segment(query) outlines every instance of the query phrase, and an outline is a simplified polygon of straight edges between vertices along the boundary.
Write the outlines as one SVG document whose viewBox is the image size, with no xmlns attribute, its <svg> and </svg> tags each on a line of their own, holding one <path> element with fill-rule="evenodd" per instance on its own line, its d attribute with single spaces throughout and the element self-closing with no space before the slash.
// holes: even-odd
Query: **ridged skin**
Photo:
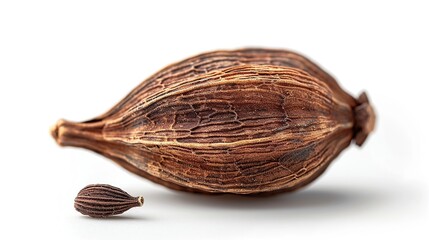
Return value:
<svg viewBox="0 0 429 240">
<path fill-rule="evenodd" d="M 133 197 L 124 191 L 119 188 L 106 184 L 94 184 L 87 186 L 80 191 L 75 199 L 75 209 L 84 215 L 96 218 L 103 218 L 114 215 L 120 214 L 128 210 L 133 207 L 141 206 L 143 203 L 143 197 Z"/>
<path fill-rule="evenodd" d="M 235 51 L 220 51 L 200 55 L 169 66 L 147 79 L 107 113 L 90 121 L 79 123 L 61 121 L 53 128 L 53 134 L 59 144 L 88 148 L 112 159 L 130 171 L 174 189 L 199 192 L 247 194 L 270 193 L 294 190 L 307 184 L 319 176 L 339 153 L 348 146 L 356 134 L 363 136 L 361 145 L 374 126 L 364 125 L 373 121 L 373 115 L 368 114 L 368 108 L 356 112 L 363 116 L 357 125 L 355 108 L 363 104 L 342 90 L 334 79 L 306 58 L 294 53 L 278 50 L 244 49 Z M 365 106 L 370 107 L 365 97 Z"/>
<path fill-rule="evenodd" d="M 339 99 L 353 107 L 357 105 L 356 100 L 342 89 L 335 80 L 335 79 L 310 60 L 299 54 L 289 51 L 283 50 L 263 49 L 251 48 L 249 49 L 243 49 L 232 51 L 218 51 L 201 54 L 170 65 L 156 73 L 144 81 L 132 91 L 119 103 L 109 111 L 95 119 L 102 119 L 121 112 L 122 107 L 126 104 L 133 104 L 141 100 L 139 98 L 149 98 L 154 95 L 174 84 L 178 84 L 188 78 L 212 71 L 220 70 L 239 65 L 244 65 L 248 64 L 255 65 L 264 65 L 281 66 L 295 68 L 302 70 L 324 82 L 334 91 L 338 94 Z"/>
</svg>

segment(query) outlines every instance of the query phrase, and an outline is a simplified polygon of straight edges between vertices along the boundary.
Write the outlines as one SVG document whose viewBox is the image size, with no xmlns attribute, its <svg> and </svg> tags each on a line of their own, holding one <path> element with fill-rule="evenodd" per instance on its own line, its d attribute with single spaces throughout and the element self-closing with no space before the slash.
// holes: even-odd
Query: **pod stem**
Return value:
<svg viewBox="0 0 429 240">
<path fill-rule="evenodd" d="M 96 143 L 104 140 L 102 134 L 102 130 L 104 126 L 104 122 L 100 121 L 93 121 L 78 123 L 65 120 L 59 120 L 51 129 L 51 135 L 59 145 L 64 146 L 69 146 L 82 147 L 96 151 L 99 150 Z"/>
<path fill-rule="evenodd" d="M 355 134 L 354 138 L 355 142 L 358 146 L 362 146 L 365 141 L 370 133 L 374 130 L 375 124 L 375 120 L 376 118 L 374 110 L 370 104 L 369 99 L 364 91 L 357 99 L 357 105 L 354 109 L 355 121 Z"/>
<path fill-rule="evenodd" d="M 144 200 L 143 196 L 139 196 L 138 199 L 137 198 L 140 207 L 143 206 L 144 202 Z"/>
</svg>

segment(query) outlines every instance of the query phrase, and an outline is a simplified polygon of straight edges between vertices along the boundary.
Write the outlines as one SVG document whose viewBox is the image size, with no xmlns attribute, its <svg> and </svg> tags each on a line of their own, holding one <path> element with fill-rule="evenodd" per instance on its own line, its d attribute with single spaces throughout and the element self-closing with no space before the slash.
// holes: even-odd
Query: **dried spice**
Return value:
<svg viewBox="0 0 429 240">
<path fill-rule="evenodd" d="M 142 206 L 144 201 L 143 197 L 133 197 L 121 189 L 110 185 L 104 184 L 96 184 L 92 185 L 88 185 L 80 191 L 75 199 L 74 206 L 76 210 L 85 215 L 96 218 L 103 218 L 114 215 L 120 214 L 134 207 Z"/>
<path fill-rule="evenodd" d="M 104 155 L 128 170 L 141 176 L 174 189 L 197 192 L 248 194 L 281 192 L 295 190 L 313 181 L 325 170 L 335 157 L 353 141 L 360 147 L 374 127 L 375 114 L 364 92 L 357 100 L 343 90 L 332 77 L 305 57 L 290 51 L 261 49 L 243 49 L 234 51 L 219 51 L 199 55 L 166 67 L 143 82 L 108 112 L 89 121 L 78 123 L 61 120 L 52 128 L 52 135 L 60 145 L 86 148 Z"/>
</svg>

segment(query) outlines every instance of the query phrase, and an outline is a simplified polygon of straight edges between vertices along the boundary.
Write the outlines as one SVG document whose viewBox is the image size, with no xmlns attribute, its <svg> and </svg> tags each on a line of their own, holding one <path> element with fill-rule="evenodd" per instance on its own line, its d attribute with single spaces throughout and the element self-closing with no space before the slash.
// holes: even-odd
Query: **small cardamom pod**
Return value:
<svg viewBox="0 0 429 240">
<path fill-rule="evenodd" d="M 120 214 L 128 210 L 133 207 L 142 206 L 144 201 L 143 197 L 133 197 L 121 189 L 110 185 L 104 184 L 95 184 L 93 185 L 89 185 L 84 188 L 80 191 L 75 199 L 74 206 L 76 210 L 85 215 L 96 218 L 103 218 L 114 215 Z"/>
<path fill-rule="evenodd" d="M 52 128 L 52 135 L 60 145 L 86 148 L 106 156 L 128 170 L 148 179 L 174 189 L 194 192 L 248 194 L 284 192 L 297 189 L 313 181 L 326 169 L 335 157 L 353 141 L 360 146 L 374 128 L 375 114 L 364 92 L 357 100 L 344 91 L 331 76 L 305 57 L 289 51 L 262 49 L 243 49 L 234 51 L 220 51 L 202 54 L 166 67 L 143 82 L 107 113 L 88 121 L 77 123 L 61 120 Z"/>
</svg>

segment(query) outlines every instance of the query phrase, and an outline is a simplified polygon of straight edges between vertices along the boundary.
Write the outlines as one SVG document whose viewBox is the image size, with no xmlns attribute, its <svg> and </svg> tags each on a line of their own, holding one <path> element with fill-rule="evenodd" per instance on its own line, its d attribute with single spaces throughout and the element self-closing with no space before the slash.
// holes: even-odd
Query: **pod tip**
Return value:
<svg viewBox="0 0 429 240">
<path fill-rule="evenodd" d="M 57 123 L 50 128 L 50 133 L 51 135 L 54 139 L 59 145 L 62 145 L 61 141 L 61 137 L 63 130 L 63 128 L 65 121 L 66 120 L 60 119 Z"/>
<path fill-rule="evenodd" d="M 138 199 L 139 206 L 143 206 L 144 202 L 144 200 L 143 196 L 139 196 Z"/>
<path fill-rule="evenodd" d="M 358 146 L 362 146 L 369 134 L 374 130 L 375 126 L 376 117 L 374 109 L 373 109 L 365 92 L 363 92 L 357 100 L 358 104 L 354 109 L 356 125 L 355 126 L 355 142 Z"/>
</svg>

